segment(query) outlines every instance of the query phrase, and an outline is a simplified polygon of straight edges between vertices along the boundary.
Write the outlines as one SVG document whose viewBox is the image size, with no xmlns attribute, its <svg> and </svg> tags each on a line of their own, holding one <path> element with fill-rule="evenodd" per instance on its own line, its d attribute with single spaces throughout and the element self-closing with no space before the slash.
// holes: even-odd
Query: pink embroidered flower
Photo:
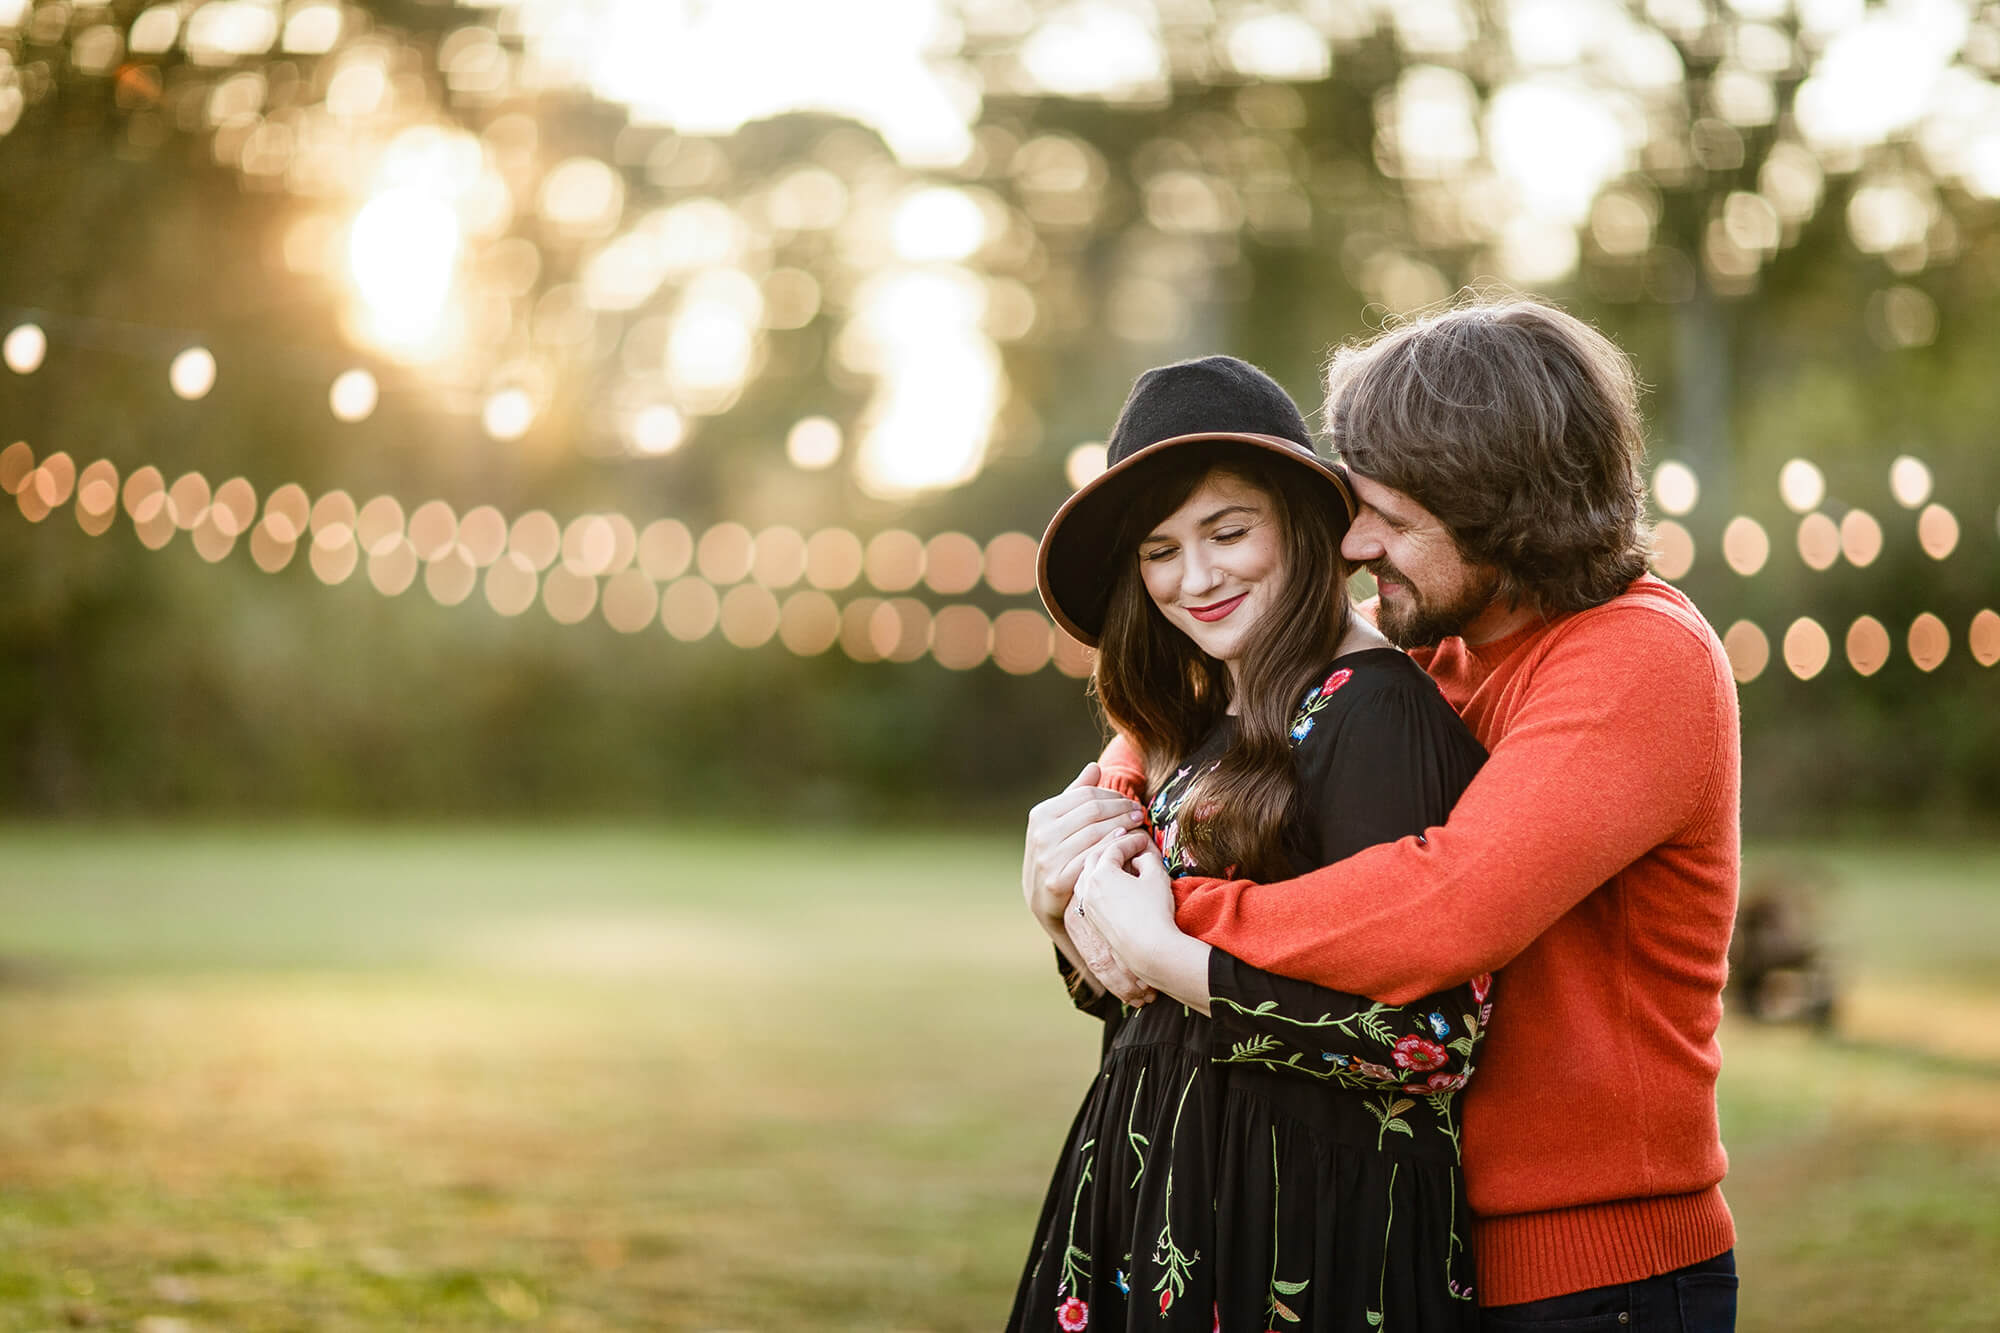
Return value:
<svg viewBox="0 0 2000 1333">
<path fill-rule="evenodd" d="M 1435 1073 L 1426 1080 L 1426 1091 L 1431 1093 L 1454 1092 L 1463 1088 L 1466 1083 L 1466 1075 L 1459 1073 Z"/>
<path fill-rule="evenodd" d="M 1220 1333 L 1219 1302 L 1213 1306 L 1214 1318 L 1212 1333 Z"/>
<path fill-rule="evenodd" d="M 1323 698 L 1328 696 L 1346 683 L 1352 677 L 1352 671 L 1348 669 L 1340 669 L 1331 673 L 1320 686 L 1318 693 Z"/>
<path fill-rule="evenodd" d="M 1491 1003 L 1488 1002 L 1481 1005 L 1479 1016 L 1479 1021 L 1483 1030 L 1489 1023 L 1493 1007 Z"/>
<path fill-rule="evenodd" d="M 1421 1073 L 1436 1069 L 1448 1062 L 1449 1057 L 1445 1048 L 1430 1039 L 1411 1033 L 1398 1040 L 1393 1048 L 1393 1058 L 1399 1067 Z"/>
<path fill-rule="evenodd" d="M 1173 1301 L 1173 1294 L 1171 1288 L 1166 1288 L 1161 1291 L 1159 1306 L 1162 1316 L 1166 1314 Z"/>
<path fill-rule="evenodd" d="M 1483 973 L 1471 979 L 1469 984 L 1474 1001 L 1481 1003 L 1485 1002 L 1490 992 L 1493 979 L 1491 973 Z"/>
<path fill-rule="evenodd" d="M 1363 1078 L 1384 1082 L 1394 1082 L 1398 1077 L 1395 1072 L 1383 1066 L 1367 1062 L 1357 1062 L 1352 1072 Z"/>
<path fill-rule="evenodd" d="M 1058 1327 L 1066 1333 L 1081 1333 L 1088 1325 L 1088 1307 L 1086 1302 L 1071 1296 L 1059 1306 L 1056 1312 Z"/>
</svg>

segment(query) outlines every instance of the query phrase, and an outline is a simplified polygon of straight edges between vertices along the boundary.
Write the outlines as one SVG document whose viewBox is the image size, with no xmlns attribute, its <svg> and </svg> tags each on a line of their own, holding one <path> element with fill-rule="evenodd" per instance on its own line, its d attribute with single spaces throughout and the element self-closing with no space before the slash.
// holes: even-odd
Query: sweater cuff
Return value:
<svg viewBox="0 0 2000 1333">
<path fill-rule="evenodd" d="M 1620 1200 L 1541 1212 L 1480 1218 L 1475 1222 L 1474 1239 L 1479 1304 L 1484 1307 L 1519 1304 L 1659 1275 L 1718 1256 L 1736 1243 L 1733 1220 L 1718 1185 L 1692 1194 Z"/>
</svg>

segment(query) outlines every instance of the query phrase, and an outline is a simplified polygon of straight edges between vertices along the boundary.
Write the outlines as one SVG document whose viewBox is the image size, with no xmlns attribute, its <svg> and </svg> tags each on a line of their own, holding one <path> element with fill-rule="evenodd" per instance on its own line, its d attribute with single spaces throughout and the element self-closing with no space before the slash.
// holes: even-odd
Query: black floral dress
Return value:
<svg viewBox="0 0 2000 1333">
<path fill-rule="evenodd" d="M 1401 1008 L 1269 974 L 1213 949 L 1210 969 L 1211 1019 L 1165 997 L 1133 1010 L 1106 996 L 1080 1004 L 1105 1022 L 1101 1068 L 1064 1144 L 1008 1326 L 1011 1330 L 1374 1331 L 1476 1330 L 1456 1102 L 1491 1014 L 1489 976 Z M 1485 754 L 1425 673 L 1401 652 L 1386 648 L 1343 656 L 1302 702 L 1291 731 L 1301 795 L 1286 848 L 1299 873 L 1441 823 Z M 1173 874 L 1204 874 L 1181 855 L 1177 816 L 1192 780 L 1227 752 L 1235 722 L 1226 718 L 1152 799 L 1154 833 Z"/>
</svg>

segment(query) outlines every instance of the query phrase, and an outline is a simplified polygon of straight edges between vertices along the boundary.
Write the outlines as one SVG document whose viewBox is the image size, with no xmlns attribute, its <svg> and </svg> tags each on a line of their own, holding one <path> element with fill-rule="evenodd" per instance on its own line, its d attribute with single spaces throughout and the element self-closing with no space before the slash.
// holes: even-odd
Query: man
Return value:
<svg viewBox="0 0 2000 1333">
<path fill-rule="evenodd" d="M 1474 1214 L 1480 1302 L 1490 1329 L 1728 1330 L 1735 1324 L 1734 1226 L 1718 1185 L 1726 1169 L 1714 1102 L 1721 997 L 1739 870 L 1739 735 L 1734 685 L 1716 635 L 1682 594 L 1647 574 L 1641 430 L 1633 375 L 1623 354 L 1587 324 L 1541 304 L 1521 301 L 1455 308 L 1337 353 L 1328 370 L 1327 421 L 1360 505 L 1342 552 L 1377 578 L 1379 628 L 1418 658 L 1491 754 L 1444 825 L 1279 884 L 1187 880 L 1173 887 L 1144 832 L 1107 837 L 1086 859 L 1069 912 L 1100 932 L 1117 958 L 1092 957 L 1092 969 L 1116 987 L 1185 985 L 1189 936 L 1278 973 L 1399 1004 L 1499 968 L 1498 1012 L 1466 1096 L 1463 1163 Z M 1103 768 L 1130 781 L 1137 756 L 1114 740 Z"/>
</svg>

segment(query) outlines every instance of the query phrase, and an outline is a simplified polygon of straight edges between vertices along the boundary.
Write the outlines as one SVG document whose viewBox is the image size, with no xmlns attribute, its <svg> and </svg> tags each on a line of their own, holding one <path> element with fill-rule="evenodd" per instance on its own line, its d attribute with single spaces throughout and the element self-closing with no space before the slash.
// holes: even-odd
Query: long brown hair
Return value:
<svg viewBox="0 0 2000 1333">
<path fill-rule="evenodd" d="M 1290 873 L 1282 838 L 1298 792 L 1289 731 L 1299 702 L 1335 652 L 1347 628 L 1347 565 L 1338 552 L 1341 520 L 1325 487 L 1297 485 L 1296 470 L 1262 450 L 1218 445 L 1179 448 L 1156 464 L 1157 474 L 1127 511 L 1115 550 L 1112 591 L 1093 673 L 1092 690 L 1108 722 L 1131 739 L 1146 757 L 1149 787 L 1157 792 L 1221 719 L 1231 703 L 1229 671 L 1165 619 L 1145 589 L 1138 561 L 1138 544 L 1216 472 L 1255 486 L 1271 505 L 1282 532 L 1284 577 L 1277 597 L 1254 629 L 1241 659 L 1236 737 L 1216 768 L 1196 779 L 1181 805 L 1180 837 L 1192 862 L 1218 874 L 1230 869 L 1250 878 L 1280 878 Z"/>
<path fill-rule="evenodd" d="M 1581 610 L 1611 600 L 1647 568 L 1650 534 L 1645 513 L 1644 444 L 1634 371 L 1623 351 L 1590 325 L 1539 301 L 1474 301 L 1414 320 L 1365 344 L 1339 348 L 1327 366 L 1325 416 L 1336 452 L 1356 474 L 1405 493 L 1440 520 L 1465 558 L 1495 569 L 1502 601 L 1551 613 Z"/>
</svg>

